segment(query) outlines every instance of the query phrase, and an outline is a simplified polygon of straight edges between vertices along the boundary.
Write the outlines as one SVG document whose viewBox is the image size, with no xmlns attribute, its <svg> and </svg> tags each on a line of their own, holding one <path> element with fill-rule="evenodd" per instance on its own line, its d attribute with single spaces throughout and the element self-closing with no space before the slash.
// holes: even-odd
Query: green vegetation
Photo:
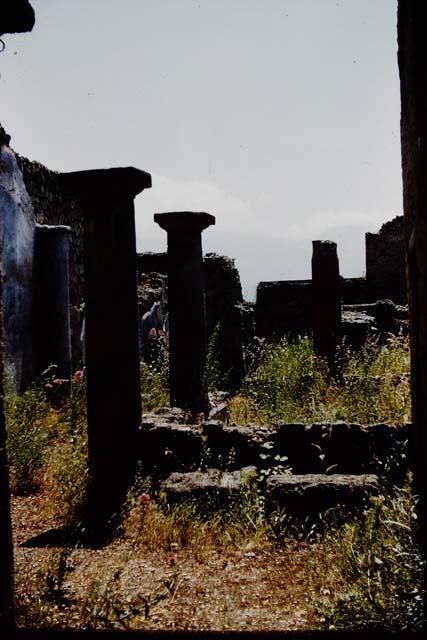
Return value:
<svg viewBox="0 0 427 640">
<path fill-rule="evenodd" d="M 343 346 L 338 356 L 338 375 L 336 380 L 329 380 L 326 363 L 316 356 L 313 351 L 311 338 L 304 337 L 294 341 L 283 339 L 277 344 L 265 344 L 243 382 L 240 393 L 230 403 L 230 419 L 238 423 L 265 423 L 279 419 L 289 422 L 300 421 L 309 423 L 318 421 L 333 422 L 341 420 L 370 424 L 377 422 L 400 424 L 410 419 L 411 405 L 409 375 L 410 368 L 409 339 L 390 335 L 383 344 L 377 339 L 370 339 L 359 353 Z"/>
<path fill-rule="evenodd" d="M 124 508 L 122 525 L 116 536 L 169 557 L 170 566 L 174 565 L 173 554 L 185 550 L 200 559 L 213 548 L 226 554 L 229 549 L 277 548 L 292 549 L 296 543 L 308 544 L 305 553 L 307 592 L 315 612 L 315 628 L 397 630 L 415 627 L 422 619 L 421 559 L 416 549 L 416 503 L 411 490 L 410 477 L 403 487 L 386 486 L 365 510 L 352 519 L 344 520 L 331 512 L 315 525 L 293 521 L 283 512 L 266 514 L 260 485 L 275 466 L 288 473 L 285 458 L 276 459 L 267 449 L 263 457 L 271 466 L 226 506 L 219 500 L 192 501 L 173 506 L 168 504 L 158 490 L 157 479 L 145 477 L 141 471 Z M 230 400 L 231 420 L 240 423 L 263 423 L 277 419 L 308 422 L 346 420 L 362 423 L 381 421 L 398 424 L 410 419 L 409 348 L 406 338 L 390 336 L 384 343 L 371 339 L 359 353 L 342 348 L 339 358 L 339 380 L 329 380 L 325 363 L 315 356 L 309 338 L 263 345 L 256 356 L 238 395 Z M 81 509 L 86 497 L 87 469 L 87 442 L 84 380 L 80 375 L 73 378 L 70 398 L 61 402 L 61 382 L 49 371 L 45 377 L 20 397 L 10 394 L 6 399 L 8 438 L 12 490 L 15 495 L 39 491 L 46 494 L 45 506 L 65 526 L 73 528 L 79 525 Z M 121 570 L 120 566 L 102 582 L 93 582 L 77 616 L 85 628 L 132 628 L 132 618 L 144 619 L 161 600 L 174 597 L 175 576 L 169 578 L 156 590 L 129 602 L 120 591 Z M 44 624 L 49 620 L 51 603 L 60 604 L 65 596 L 64 583 L 73 550 L 54 551 L 40 579 L 37 593 L 24 593 L 18 605 L 19 619 L 23 625 Z M 148 412 L 168 403 L 167 353 L 161 343 L 149 364 L 142 364 L 143 410 Z M 206 371 L 213 388 L 219 385 L 213 340 Z"/>
<path fill-rule="evenodd" d="M 330 587 L 321 589 L 321 597 L 317 599 L 319 618 L 324 627 L 335 629 L 383 630 L 394 631 L 420 628 L 423 621 L 423 595 L 421 590 L 423 567 L 423 560 L 417 548 L 415 536 L 417 527 L 416 504 L 408 482 L 402 487 L 394 487 L 378 497 L 371 499 L 371 506 L 356 519 L 346 523 L 339 527 L 329 526 L 326 533 L 319 541 L 319 553 L 313 564 L 317 572 L 317 579 L 321 581 L 331 564 L 338 568 Z"/>
</svg>

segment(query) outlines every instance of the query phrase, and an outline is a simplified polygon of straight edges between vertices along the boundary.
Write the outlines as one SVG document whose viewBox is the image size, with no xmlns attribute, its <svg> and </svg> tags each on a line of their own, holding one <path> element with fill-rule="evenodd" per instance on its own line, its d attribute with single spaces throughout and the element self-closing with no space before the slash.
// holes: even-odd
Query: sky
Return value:
<svg viewBox="0 0 427 640">
<path fill-rule="evenodd" d="M 397 58 L 397 0 L 35 0 L 31 0 L 37 18 L 31 34 L 2 36 L 6 47 L 0 55 L 0 122 L 12 137 L 11 145 L 18 153 L 60 172 L 118 166 L 134 166 L 152 174 L 153 186 L 135 199 L 138 251 L 166 251 L 166 234 L 153 221 L 154 212 L 187 210 L 206 211 L 214 215 L 217 223 L 203 233 L 203 250 L 235 258 L 246 299 L 254 299 L 258 281 L 310 278 L 312 240 L 325 239 L 337 241 L 341 275 L 348 277 L 363 276 L 365 265 L 364 232 L 378 230 L 382 223 L 402 213 L 402 190 L 400 156 L 400 106 Z"/>
</svg>

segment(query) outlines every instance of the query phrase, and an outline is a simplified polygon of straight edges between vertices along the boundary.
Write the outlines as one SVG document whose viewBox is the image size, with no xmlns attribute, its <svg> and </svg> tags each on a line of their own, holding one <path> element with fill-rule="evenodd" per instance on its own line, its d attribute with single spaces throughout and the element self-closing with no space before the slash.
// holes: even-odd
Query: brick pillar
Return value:
<svg viewBox="0 0 427 640">
<path fill-rule="evenodd" d="M 313 327 L 313 342 L 315 352 L 327 360 L 332 376 L 335 372 L 335 362 L 336 350 L 341 340 L 341 307 L 339 267 L 336 243 L 329 241 L 313 241 L 312 268 Z"/>
<path fill-rule="evenodd" d="M 205 282 L 201 236 L 203 230 L 209 226 L 215 224 L 215 217 L 205 212 L 171 212 L 154 214 L 154 220 L 163 229 L 167 231 L 168 245 L 168 290 L 170 374 L 170 406 L 177 406 L 192 413 L 193 418 L 199 413 L 208 414 L 209 404 L 204 374 L 206 355 L 206 322 L 205 299 Z"/>
<path fill-rule="evenodd" d="M 57 365 L 57 377 L 69 380 L 71 376 L 71 354 L 70 331 L 69 298 L 69 236 L 71 232 L 71 228 L 67 226 L 36 225 L 34 254 L 35 266 L 35 275 L 34 294 L 36 309 L 36 340 L 38 373 L 42 373 L 51 363 Z"/>
<path fill-rule="evenodd" d="M 427 6 L 425 2 L 416 0 L 410 2 L 400 0 L 398 6 L 398 54 L 401 94 L 401 133 L 404 219 L 411 346 L 412 420 L 415 428 L 414 465 L 415 488 L 420 497 L 419 510 L 421 549 L 427 559 L 427 493 L 426 480 L 427 458 L 427 29 Z M 427 598 L 425 592 L 425 606 L 427 609 Z M 425 574 L 425 586 L 427 586 L 427 574 Z"/>
<path fill-rule="evenodd" d="M 151 187 L 151 175 L 133 168 L 118 168 L 62 174 L 61 179 L 65 186 L 77 191 L 81 199 L 84 211 L 85 297 L 87 392 L 89 460 L 90 487 L 87 526 L 89 537 L 95 545 L 103 543 L 110 523 L 115 521 L 128 488 L 133 479 L 137 454 L 136 443 L 141 414 L 138 327 L 136 249 L 133 197 L 144 189 Z"/>
</svg>

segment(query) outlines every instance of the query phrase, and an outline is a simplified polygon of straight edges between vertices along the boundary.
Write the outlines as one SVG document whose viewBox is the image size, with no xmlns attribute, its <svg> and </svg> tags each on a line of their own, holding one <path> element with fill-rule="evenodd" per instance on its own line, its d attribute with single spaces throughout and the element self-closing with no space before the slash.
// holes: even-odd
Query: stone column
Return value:
<svg viewBox="0 0 427 640">
<path fill-rule="evenodd" d="M 62 174 L 61 179 L 63 184 L 79 194 L 84 212 L 84 238 L 87 393 L 90 489 L 88 513 L 86 524 L 91 542 L 96 545 L 103 544 L 110 525 L 114 523 L 129 485 L 133 480 L 137 453 L 136 444 L 141 415 L 137 293 L 136 247 L 133 198 L 142 190 L 151 187 L 151 175 L 133 168 L 118 168 Z"/>
<path fill-rule="evenodd" d="M 412 421 L 415 428 L 414 465 L 415 492 L 419 494 L 419 516 L 421 547 L 425 560 L 427 556 L 427 493 L 426 480 L 427 458 L 427 108 L 427 6 L 425 2 L 414 0 L 410 2 L 399 0 L 398 9 L 398 55 L 401 95 L 401 132 L 404 220 L 411 346 Z M 427 574 L 425 569 L 424 588 L 427 584 Z M 427 606 L 427 595 L 424 591 L 425 608 Z"/>
<path fill-rule="evenodd" d="M 204 375 L 206 355 L 206 322 L 205 299 L 205 282 L 201 236 L 203 230 L 216 222 L 214 216 L 203 212 L 184 212 L 156 213 L 153 220 L 163 229 L 167 231 L 168 245 L 168 285 L 170 398 L 171 406 L 177 406 L 191 413 L 194 419 L 199 412 L 207 415 L 209 408 L 208 395 Z"/>
<path fill-rule="evenodd" d="M 36 312 L 36 341 L 38 372 L 40 373 L 52 364 L 57 365 L 56 374 L 58 378 L 70 380 L 71 374 L 71 354 L 70 331 L 69 298 L 69 267 L 68 258 L 70 227 L 60 226 L 36 225 L 34 257 L 35 263 L 35 274 L 34 293 Z M 70 389 L 68 381 L 66 388 Z"/>
<path fill-rule="evenodd" d="M 341 304 L 339 266 L 336 243 L 329 241 L 313 241 L 312 270 L 313 327 L 313 342 L 315 352 L 327 360 L 331 374 L 335 375 L 335 361 L 336 351 L 341 339 Z"/>
</svg>

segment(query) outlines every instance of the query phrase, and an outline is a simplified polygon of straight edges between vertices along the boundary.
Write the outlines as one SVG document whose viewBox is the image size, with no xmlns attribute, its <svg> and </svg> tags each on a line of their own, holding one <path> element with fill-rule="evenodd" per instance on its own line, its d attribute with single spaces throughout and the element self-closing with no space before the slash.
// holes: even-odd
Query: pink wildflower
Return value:
<svg viewBox="0 0 427 640">
<path fill-rule="evenodd" d="M 48 389 L 52 389 L 53 387 L 53 385 L 52 384 L 48 382 L 48 383 L 45 384 L 45 388 Z"/>
<path fill-rule="evenodd" d="M 72 383 L 77 383 L 83 380 L 84 375 L 82 370 L 77 370 L 74 374 L 72 378 Z"/>
<path fill-rule="evenodd" d="M 56 378 L 53 380 L 53 384 L 57 385 L 61 385 L 63 382 L 63 380 L 58 378 Z"/>
<path fill-rule="evenodd" d="M 149 334 L 148 333 L 149 338 L 153 338 L 157 337 L 157 331 L 154 327 L 150 329 Z"/>
<path fill-rule="evenodd" d="M 145 492 L 143 492 L 139 497 L 139 499 L 140 503 L 146 506 L 150 505 L 152 502 L 152 500 L 149 494 Z"/>
</svg>

